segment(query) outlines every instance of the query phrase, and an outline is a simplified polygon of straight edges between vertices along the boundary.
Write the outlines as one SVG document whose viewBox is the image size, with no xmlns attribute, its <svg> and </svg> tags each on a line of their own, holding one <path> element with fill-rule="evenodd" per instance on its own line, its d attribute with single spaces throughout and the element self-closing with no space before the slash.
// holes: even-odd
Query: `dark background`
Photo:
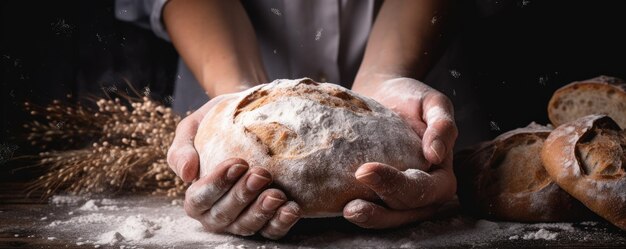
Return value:
<svg viewBox="0 0 626 249">
<path fill-rule="evenodd" d="M 82 1 L 20 1 L 0 1 L 1 16 L 0 57 L 2 68 L 0 102 L 0 179 L 22 179 L 31 177 L 31 171 L 8 172 L 30 163 L 23 160 L 8 160 L 24 155 L 36 154 L 37 148 L 30 147 L 25 138 L 27 131 L 21 127 L 26 122 L 34 119 L 23 109 L 23 102 L 28 101 L 35 105 L 44 106 L 54 99 L 58 99 L 71 103 L 81 102 L 87 104 L 91 103 L 85 99 L 90 96 L 105 96 L 111 89 L 126 90 L 130 84 L 140 91 L 149 86 L 152 98 L 166 102 L 167 98 L 172 92 L 176 71 L 177 55 L 171 44 L 158 38 L 149 30 L 114 18 L 114 0 Z"/>
<path fill-rule="evenodd" d="M 464 105 L 463 92 L 456 92 L 466 88 L 471 90 L 481 107 L 471 115 L 485 117 L 479 127 L 487 139 L 505 131 L 525 125 L 532 121 L 547 123 L 546 106 L 551 95 L 557 88 L 573 81 L 591 78 L 602 74 L 626 78 L 626 41 L 624 34 L 626 23 L 626 1 L 477 0 L 463 2 L 463 18 L 459 24 L 459 31 L 454 37 L 449 55 L 454 55 L 448 64 L 450 68 L 460 73 L 460 77 L 447 76 L 451 84 L 439 89 L 450 97 L 458 109 Z M 165 100 L 172 94 L 172 83 L 176 75 L 177 56 L 171 44 L 157 38 L 151 31 L 114 19 L 114 0 L 90 1 L 47 1 L 16 0 L 1 2 L 0 59 L 2 67 L 0 101 L 0 171 L 5 172 L 15 167 L 8 159 L 37 152 L 24 141 L 23 123 L 32 119 L 22 108 L 24 100 L 43 106 L 55 98 L 71 102 L 81 101 L 87 95 L 102 95 L 111 85 L 124 90 L 129 82 L 139 89 L 149 85 L 154 99 Z M 17 177 L 28 178 L 29 174 L 14 175 L 2 173 L 0 180 Z M 73 97 L 66 99 L 68 92 Z"/>
</svg>

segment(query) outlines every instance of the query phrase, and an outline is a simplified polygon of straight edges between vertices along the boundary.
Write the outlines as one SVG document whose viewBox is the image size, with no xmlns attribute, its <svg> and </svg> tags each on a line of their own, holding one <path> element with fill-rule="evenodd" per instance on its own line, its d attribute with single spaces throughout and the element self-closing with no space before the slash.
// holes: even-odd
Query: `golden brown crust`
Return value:
<svg viewBox="0 0 626 249">
<path fill-rule="evenodd" d="M 610 117 L 602 115 L 590 115 L 558 127 L 548 138 L 542 152 L 542 157 L 547 171 L 550 175 L 561 187 L 596 213 L 620 228 L 626 231 L 626 176 L 624 172 L 626 165 L 626 135 Z"/>
<path fill-rule="evenodd" d="M 276 122 L 272 122 L 268 124 L 261 124 L 253 125 L 245 127 L 245 131 L 253 134 L 257 137 L 259 142 L 266 146 L 268 150 L 267 152 L 269 156 L 273 156 L 277 155 L 280 156 L 285 154 L 290 150 L 292 155 L 297 155 L 302 148 L 289 148 L 289 142 L 297 137 L 296 133 L 288 127 Z"/>
<path fill-rule="evenodd" d="M 620 126 L 626 126 L 626 83 L 621 79 L 603 75 L 591 79 L 573 82 L 558 89 L 552 96 L 548 105 L 548 115 L 551 122 L 555 127 L 577 119 L 587 115 L 598 114 L 610 115 Z M 594 103 L 594 99 L 597 101 L 607 102 L 604 104 Z"/>
<path fill-rule="evenodd" d="M 238 105 L 234 115 L 235 119 L 241 112 L 248 112 L 274 101 L 278 98 L 307 96 L 311 99 L 316 101 L 323 105 L 329 106 L 335 108 L 345 108 L 356 112 L 363 113 L 372 112 L 364 101 L 341 90 L 336 88 L 324 89 L 317 87 L 319 84 L 309 79 L 308 81 L 304 81 L 291 88 L 273 89 L 272 90 L 260 89 L 245 97 Z"/>
<path fill-rule="evenodd" d="M 527 127 L 518 129 L 504 133 L 492 141 L 480 144 L 473 151 L 460 153 L 455 158 L 455 167 L 459 181 L 459 198 L 464 207 L 476 215 L 505 220 L 528 222 L 569 221 L 591 217 L 592 213 L 579 202 L 556 185 L 550 178 L 544 168 L 539 155 L 545 139 L 550 134 L 551 128 L 532 124 Z"/>
</svg>

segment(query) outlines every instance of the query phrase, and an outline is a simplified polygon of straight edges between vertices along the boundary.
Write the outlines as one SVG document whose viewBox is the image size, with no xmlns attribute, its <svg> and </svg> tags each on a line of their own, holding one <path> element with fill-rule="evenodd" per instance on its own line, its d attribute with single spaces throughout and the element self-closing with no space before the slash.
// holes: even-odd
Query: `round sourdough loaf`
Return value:
<svg viewBox="0 0 626 249">
<path fill-rule="evenodd" d="M 467 211 L 479 216 L 504 220 L 527 222 L 569 221 L 579 220 L 595 216 L 587 208 L 552 181 L 544 168 L 540 155 L 542 147 L 552 128 L 534 124 L 504 133 L 491 141 L 485 142 L 474 147 L 459 153 L 455 157 L 455 170 L 458 180 L 458 193 L 460 202 Z"/>
<path fill-rule="evenodd" d="M 320 83 L 305 78 L 296 80 L 277 80 L 271 83 L 257 86 L 242 92 L 226 96 L 209 111 L 201 122 L 195 140 L 195 145 L 200 155 L 200 175 L 204 176 L 224 160 L 235 157 L 244 159 L 253 167 L 264 167 L 273 175 L 273 186 L 279 188 L 300 205 L 304 217 L 324 217 L 341 215 L 344 206 L 353 199 L 378 200 L 375 192 L 357 182 L 354 173 L 359 166 L 367 162 L 379 162 L 394 166 L 400 170 L 414 169 L 427 170 L 429 165 L 423 156 L 420 137 L 398 115 L 371 99 L 334 84 Z"/>
<path fill-rule="evenodd" d="M 593 211 L 621 229 L 626 230 L 626 132 L 622 131 L 617 123 L 607 116 L 601 115 L 589 115 L 557 127 L 546 140 L 542 153 L 542 158 L 547 171 L 560 187 L 575 197 Z"/>
<path fill-rule="evenodd" d="M 606 76 L 600 76 L 587 80 L 574 82 L 560 88 L 553 95 L 548 105 L 548 111 L 549 119 L 555 127 L 588 115 L 595 114 L 607 115 L 614 119 L 621 127 L 626 127 L 626 85 L 622 79 Z"/>
</svg>

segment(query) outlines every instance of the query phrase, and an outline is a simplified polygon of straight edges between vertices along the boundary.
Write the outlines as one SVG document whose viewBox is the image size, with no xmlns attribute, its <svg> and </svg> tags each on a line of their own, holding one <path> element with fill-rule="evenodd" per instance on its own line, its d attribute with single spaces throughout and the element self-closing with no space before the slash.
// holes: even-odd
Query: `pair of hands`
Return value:
<svg viewBox="0 0 626 249">
<path fill-rule="evenodd" d="M 355 173 L 356 179 L 376 192 L 386 205 L 384 206 L 358 199 L 350 202 L 344 207 L 343 216 L 352 223 L 365 228 L 385 228 L 398 226 L 431 217 L 442 203 L 452 198 L 456 189 L 456 181 L 452 169 L 452 150 L 458 133 L 453 117 L 453 106 L 446 96 L 421 82 L 410 78 L 390 78 L 379 84 L 355 86 L 353 90 L 359 93 L 370 97 L 399 114 L 422 137 L 424 156 L 433 165 L 428 172 L 418 171 L 402 172 L 388 165 L 374 162 L 363 164 Z M 234 158 L 225 161 L 218 166 L 216 170 L 194 182 L 187 191 L 184 204 L 185 210 L 189 216 L 201 222 L 208 231 L 229 233 L 246 236 L 258 233 L 267 238 L 276 239 L 283 237 L 300 217 L 299 207 L 297 203 L 287 200 L 286 195 L 279 189 L 268 188 L 272 180 L 271 174 L 261 167 L 251 167 L 243 159 Z M 204 116 L 213 106 L 231 95 L 226 94 L 214 98 L 198 110 L 181 121 L 177 128 L 175 138 L 168 152 L 168 164 L 184 181 L 189 182 L 198 178 L 199 166 L 199 156 L 192 144 L 199 124 Z"/>
</svg>

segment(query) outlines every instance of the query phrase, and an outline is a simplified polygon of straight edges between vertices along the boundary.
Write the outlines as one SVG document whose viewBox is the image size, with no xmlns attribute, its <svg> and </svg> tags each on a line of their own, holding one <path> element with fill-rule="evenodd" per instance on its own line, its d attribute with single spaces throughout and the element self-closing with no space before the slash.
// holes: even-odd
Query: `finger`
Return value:
<svg viewBox="0 0 626 249">
<path fill-rule="evenodd" d="M 405 118 L 404 120 L 407 122 L 412 129 L 413 130 L 417 133 L 419 137 L 423 137 L 427 127 L 426 123 L 425 123 L 418 118 Z"/>
<path fill-rule="evenodd" d="M 246 161 L 236 158 L 238 159 L 229 159 L 219 164 L 216 169 L 192 184 L 187 190 L 185 196 L 184 208 L 187 214 L 192 218 L 199 219 L 201 215 L 212 207 L 216 201 L 220 199 L 243 174 L 249 167 Z"/>
<path fill-rule="evenodd" d="M 245 236 L 250 236 L 261 230 L 274 215 L 277 209 L 286 202 L 286 196 L 282 191 L 275 189 L 268 189 L 263 192 L 252 205 L 239 216 L 236 221 L 229 225 L 226 229 L 227 232 L 238 235 Z"/>
<path fill-rule="evenodd" d="M 197 152 L 193 145 L 193 141 L 199 125 L 199 121 L 190 116 L 184 119 L 177 125 L 175 137 L 168 151 L 167 160 L 170 167 L 174 172 L 186 182 L 191 181 L 196 178 L 199 166 L 199 157 Z"/>
<path fill-rule="evenodd" d="M 275 240 L 284 237 L 288 233 L 291 228 L 301 217 L 300 208 L 298 204 L 294 202 L 288 202 L 278 209 L 275 216 L 272 218 L 260 232 L 260 234 L 264 237 Z"/>
<path fill-rule="evenodd" d="M 182 120 L 177 126 L 174 139 L 168 150 L 167 157 L 168 164 L 177 175 L 186 182 L 189 182 L 198 177 L 199 165 L 199 157 L 194 145 L 194 139 L 198 129 L 198 127 L 202 119 L 209 110 L 226 97 L 222 95 L 213 99 L 196 111 Z"/>
<path fill-rule="evenodd" d="M 411 209 L 445 201 L 451 198 L 454 194 L 456 186 L 456 182 L 454 176 L 451 171 L 450 167 L 443 168 L 438 166 L 432 166 L 432 171 L 428 173 L 424 171 L 415 169 L 411 169 L 404 171 L 400 171 L 388 165 L 377 163 L 366 163 L 359 167 L 355 173 L 357 180 L 372 189 L 390 208 L 397 209 Z"/>
<path fill-rule="evenodd" d="M 212 206 L 210 210 L 203 214 L 201 220 L 205 226 L 212 231 L 221 231 L 236 220 L 240 214 L 251 202 L 255 200 L 261 191 L 270 184 L 272 180 L 272 176 L 267 170 L 260 167 L 253 167 L 242 177 L 239 180 L 225 195 Z"/>
<path fill-rule="evenodd" d="M 443 162 L 445 158 L 449 157 L 452 153 L 455 141 L 458 135 L 458 131 L 454 119 L 453 105 L 448 98 L 441 94 L 435 94 L 424 100 L 424 107 L 423 118 L 426 123 L 426 129 L 423 138 L 423 148 L 426 159 L 433 164 L 439 164 Z"/>
<path fill-rule="evenodd" d="M 406 224 L 421 220 L 429 219 L 431 217 L 437 212 L 437 206 L 430 206 L 421 208 L 405 210 L 397 210 L 389 209 L 373 203 L 358 199 L 350 202 L 344 207 L 343 216 L 349 221 L 363 228 L 369 228 L 380 229 L 400 226 Z"/>
</svg>

